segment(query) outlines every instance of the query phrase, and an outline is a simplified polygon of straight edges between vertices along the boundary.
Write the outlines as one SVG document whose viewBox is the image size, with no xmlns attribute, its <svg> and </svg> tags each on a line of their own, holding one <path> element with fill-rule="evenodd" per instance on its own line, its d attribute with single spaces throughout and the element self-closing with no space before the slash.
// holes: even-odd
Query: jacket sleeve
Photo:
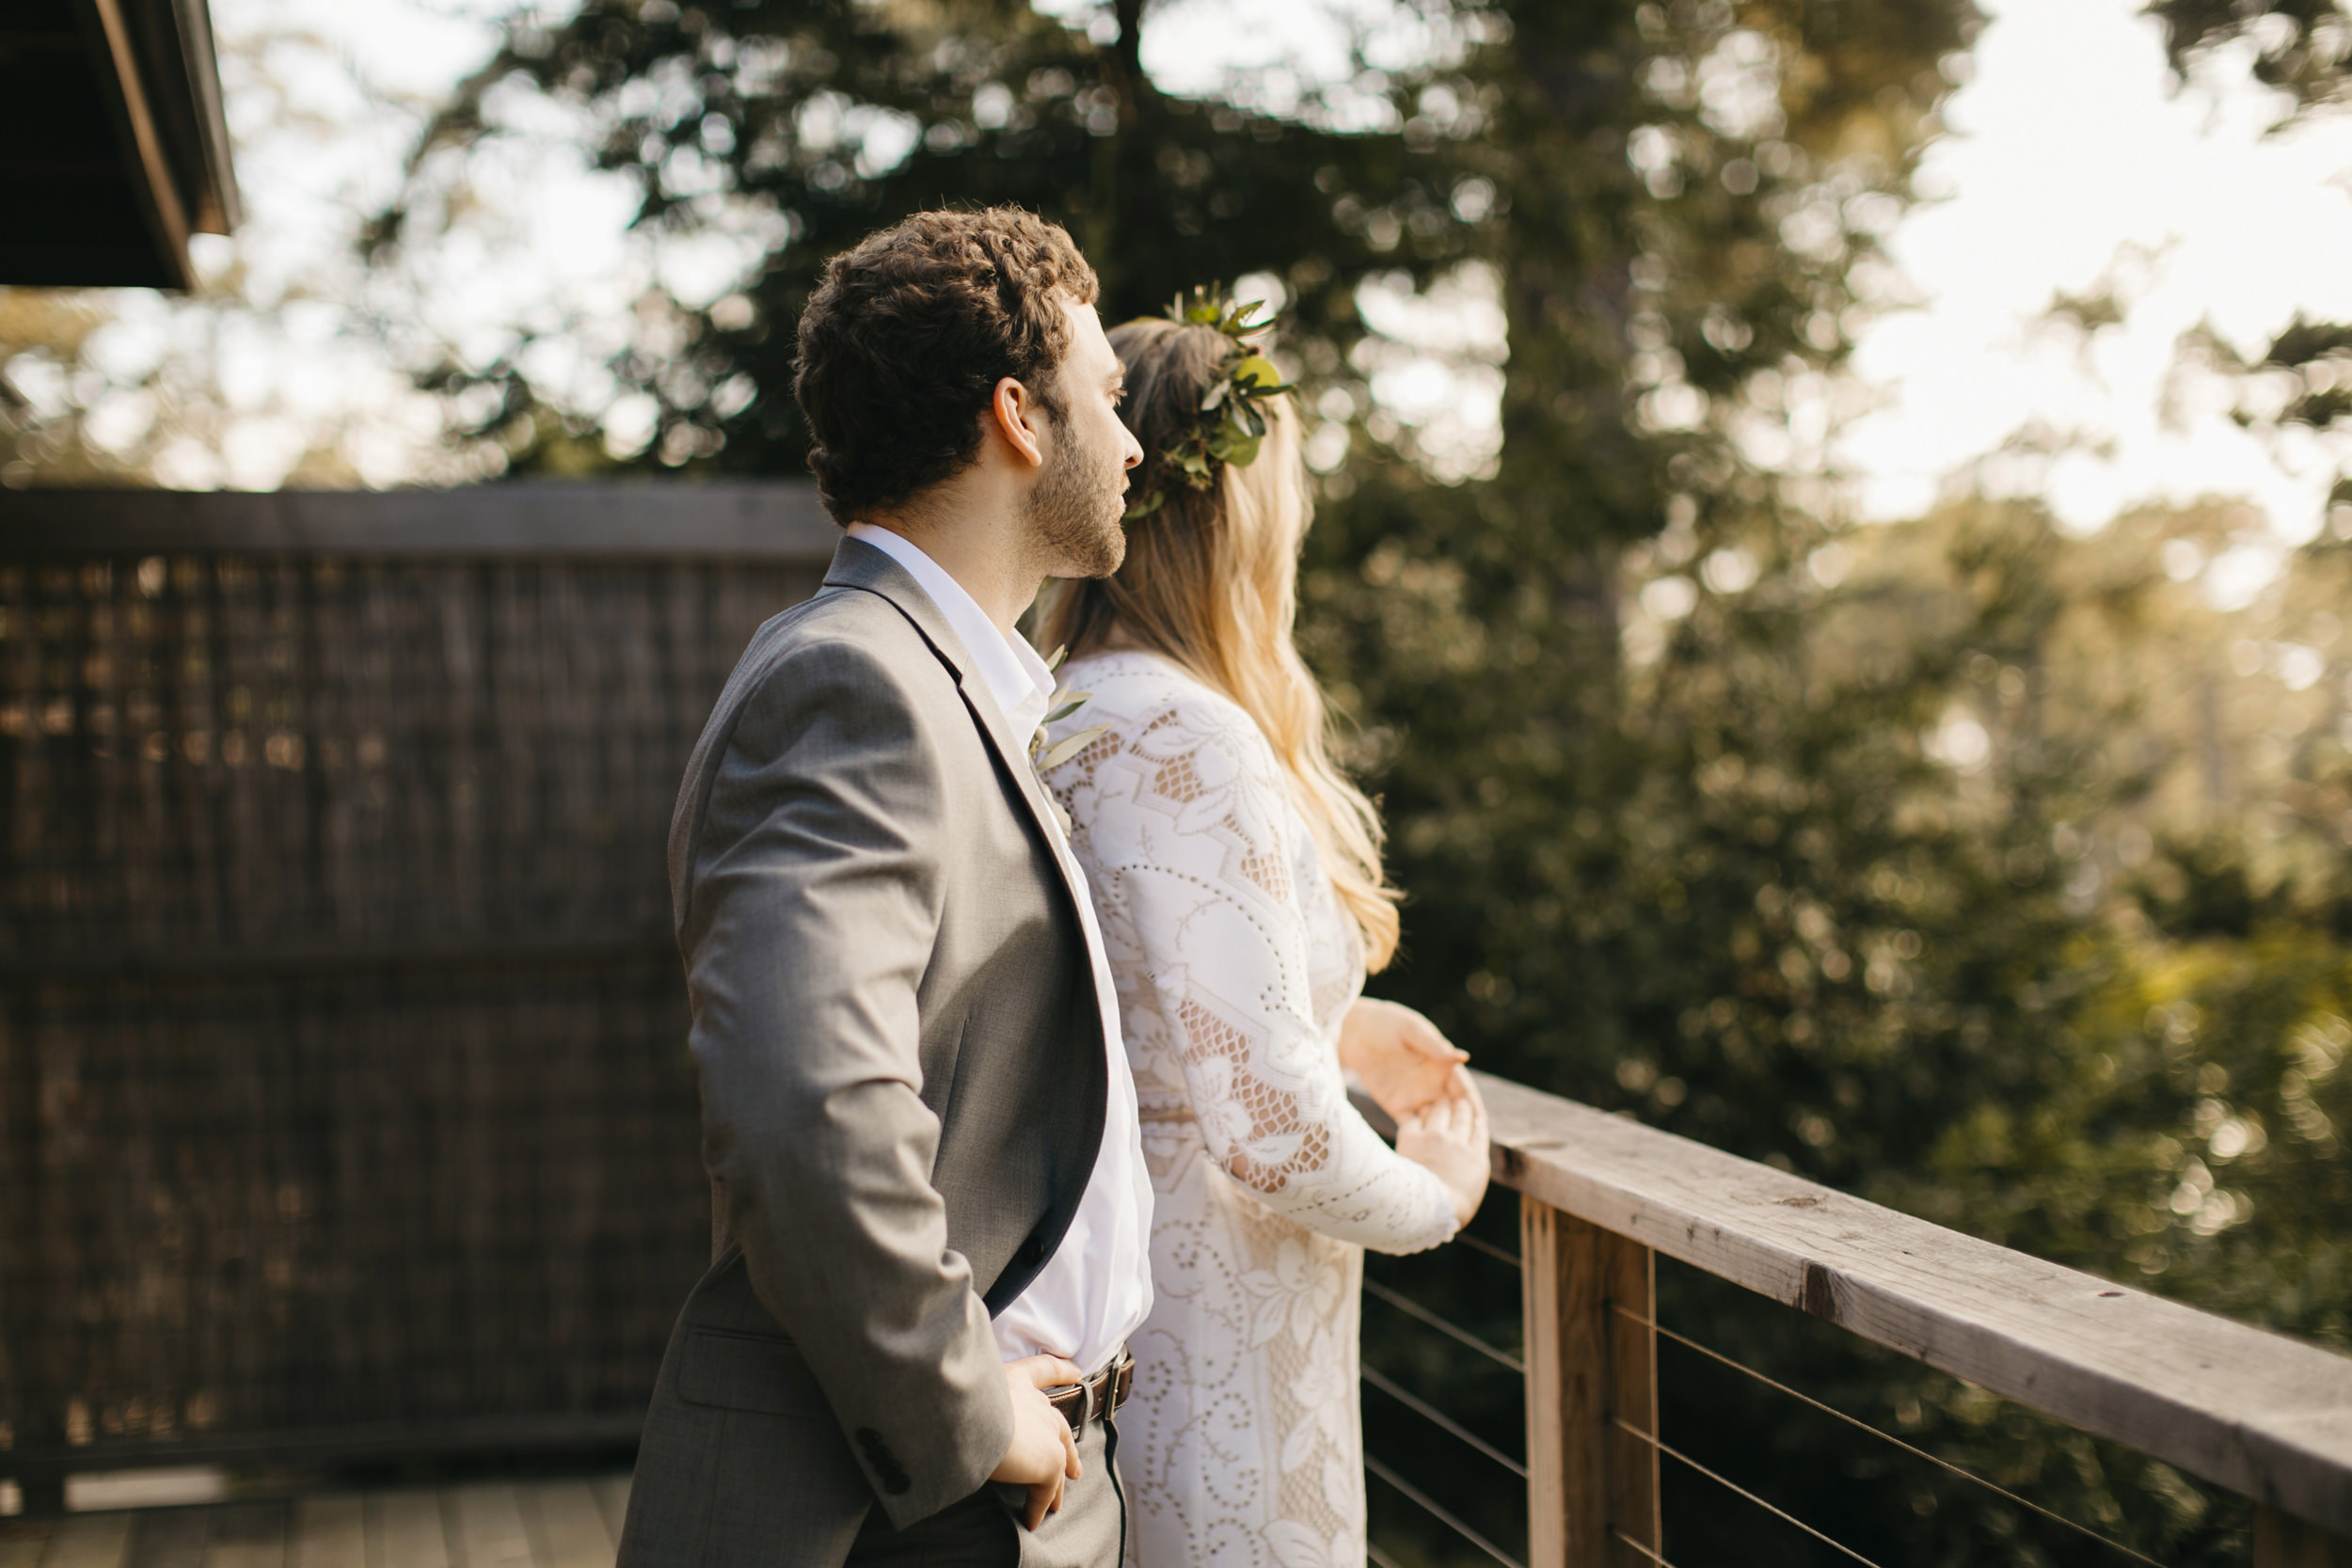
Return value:
<svg viewBox="0 0 2352 1568">
<path fill-rule="evenodd" d="M 940 738 L 874 652 L 840 641 L 805 645 L 779 660 L 745 701 L 709 789 L 681 925 L 692 1010 L 691 1046 L 700 1074 L 704 1154 L 758 1298 L 797 1343 L 891 1523 L 901 1528 L 977 1491 L 1010 1446 L 1013 1418 L 987 1314 L 964 1258 L 948 1249 L 945 1204 L 930 1180 L 941 1125 L 920 1098 L 916 987 L 931 957 L 943 902 Z"/>
</svg>

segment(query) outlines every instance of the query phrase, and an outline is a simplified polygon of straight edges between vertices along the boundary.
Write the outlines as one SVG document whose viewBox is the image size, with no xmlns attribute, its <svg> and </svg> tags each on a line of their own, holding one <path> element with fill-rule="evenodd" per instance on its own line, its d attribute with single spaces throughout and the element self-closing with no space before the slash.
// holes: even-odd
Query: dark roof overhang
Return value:
<svg viewBox="0 0 2352 1568">
<path fill-rule="evenodd" d="M 240 216 L 206 0 L 11 0 L 0 24 L 0 283 L 57 286 L 125 285 L 184 289 L 193 281 L 187 244 L 191 231 L 229 233 Z"/>
</svg>

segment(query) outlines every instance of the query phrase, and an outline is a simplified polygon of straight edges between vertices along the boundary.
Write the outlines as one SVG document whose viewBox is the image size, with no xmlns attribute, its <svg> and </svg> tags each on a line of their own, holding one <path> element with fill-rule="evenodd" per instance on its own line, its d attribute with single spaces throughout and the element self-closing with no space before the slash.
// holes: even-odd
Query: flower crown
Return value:
<svg viewBox="0 0 2352 1568">
<path fill-rule="evenodd" d="M 1168 319 L 1184 325 L 1210 325 L 1232 341 L 1232 356 L 1200 399 L 1189 431 L 1179 442 L 1158 452 L 1139 493 L 1123 518 L 1130 523 L 1153 514 L 1166 502 L 1173 483 L 1202 493 L 1211 488 L 1218 465 L 1248 467 L 1255 461 L 1269 425 L 1264 401 L 1294 390 L 1272 363 L 1249 345 L 1247 340 L 1271 328 L 1273 317 L 1252 322 L 1263 303 L 1235 304 L 1217 287 L 1195 287 L 1189 301 L 1180 294 L 1168 310 Z"/>
</svg>

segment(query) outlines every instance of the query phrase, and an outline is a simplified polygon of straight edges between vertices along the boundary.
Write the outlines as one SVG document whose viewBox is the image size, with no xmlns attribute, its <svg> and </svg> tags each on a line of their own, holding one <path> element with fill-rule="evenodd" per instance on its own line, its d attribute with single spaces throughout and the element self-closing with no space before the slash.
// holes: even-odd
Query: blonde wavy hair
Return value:
<svg viewBox="0 0 2352 1568">
<path fill-rule="evenodd" d="M 1061 579 L 1050 585 L 1041 605 L 1040 646 L 1067 646 L 1073 657 L 1123 647 L 1160 653 L 1239 705 L 1263 732 L 1285 770 L 1336 895 L 1362 934 L 1369 970 L 1379 972 L 1394 955 L 1399 934 L 1398 895 L 1381 866 L 1382 829 L 1376 810 L 1331 758 L 1331 722 L 1324 694 L 1294 646 L 1298 553 L 1312 511 L 1295 417 L 1284 402 L 1273 404 L 1271 426 L 1256 461 L 1247 467 L 1223 465 L 1211 489 L 1195 492 L 1176 474 L 1159 472 L 1156 454 L 1183 439 L 1203 395 L 1232 358 L 1232 341 L 1210 326 L 1151 318 L 1125 324 L 1108 335 L 1128 374 L 1127 421 L 1149 455 L 1135 490 L 1165 483 L 1168 499 L 1155 512 L 1130 524 L 1125 564 L 1107 579 Z"/>
</svg>

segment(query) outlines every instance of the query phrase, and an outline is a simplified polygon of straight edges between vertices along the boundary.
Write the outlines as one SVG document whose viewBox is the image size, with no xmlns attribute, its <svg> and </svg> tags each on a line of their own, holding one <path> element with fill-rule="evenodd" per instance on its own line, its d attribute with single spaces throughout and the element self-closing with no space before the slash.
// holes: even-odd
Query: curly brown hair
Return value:
<svg viewBox="0 0 2352 1568">
<path fill-rule="evenodd" d="M 932 211 L 914 214 L 832 259 L 799 323 L 795 394 L 813 437 L 808 461 L 827 510 L 843 526 L 875 509 L 888 509 L 969 466 L 979 448 L 982 415 L 1001 377 L 1018 378 L 1052 419 L 1062 417 L 1054 374 L 1070 346 L 1070 329 L 1057 293 L 1090 305 L 1099 293 L 1097 276 L 1062 228 L 1018 208 L 997 207 L 974 212 Z"/>
</svg>

